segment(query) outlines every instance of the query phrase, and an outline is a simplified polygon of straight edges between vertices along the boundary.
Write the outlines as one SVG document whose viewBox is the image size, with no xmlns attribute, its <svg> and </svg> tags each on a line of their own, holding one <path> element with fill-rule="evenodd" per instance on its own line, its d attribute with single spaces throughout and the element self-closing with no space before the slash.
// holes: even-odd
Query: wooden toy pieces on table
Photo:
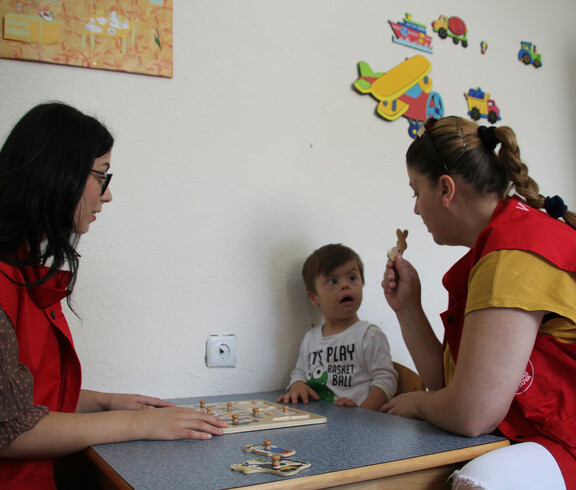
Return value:
<svg viewBox="0 0 576 490">
<path fill-rule="evenodd" d="M 269 460 L 262 458 L 247 460 L 240 464 L 232 464 L 230 469 L 248 474 L 255 473 L 263 473 L 261 472 L 276 474 L 282 476 L 292 476 L 311 466 L 308 462 L 285 459 L 295 454 L 295 451 L 281 448 L 272 445 L 271 440 L 266 440 L 263 444 L 249 445 L 244 447 L 244 452 L 253 452 L 257 454 L 270 456 Z"/>
<path fill-rule="evenodd" d="M 407 244 L 406 239 L 408 235 L 408 230 L 403 230 L 397 229 L 396 232 L 398 238 L 396 246 L 388 250 L 387 255 L 388 259 L 394 262 L 395 257 L 400 253 L 403 253 L 407 248 Z"/>
<path fill-rule="evenodd" d="M 206 403 L 203 399 L 199 404 L 185 405 L 186 407 L 209 413 L 227 422 L 228 427 L 223 429 L 224 434 L 268 429 L 273 429 L 306 425 L 326 423 L 326 417 L 288 406 L 262 400 L 246 400 L 231 402 Z"/>
<path fill-rule="evenodd" d="M 286 458 L 295 455 L 297 451 L 282 448 L 277 446 L 274 446 L 270 440 L 266 440 L 261 444 L 248 445 L 243 448 L 244 452 L 250 452 L 261 455 L 265 456 L 274 457 L 274 455 L 278 455 Z"/>
<path fill-rule="evenodd" d="M 292 476 L 305 469 L 309 468 L 312 464 L 305 462 L 286 459 L 282 459 L 277 454 L 271 459 L 254 459 L 246 461 L 240 464 L 235 464 L 231 465 L 231 469 L 242 472 L 246 474 L 255 473 L 263 473 L 261 472 L 276 474 L 282 476 Z"/>
</svg>

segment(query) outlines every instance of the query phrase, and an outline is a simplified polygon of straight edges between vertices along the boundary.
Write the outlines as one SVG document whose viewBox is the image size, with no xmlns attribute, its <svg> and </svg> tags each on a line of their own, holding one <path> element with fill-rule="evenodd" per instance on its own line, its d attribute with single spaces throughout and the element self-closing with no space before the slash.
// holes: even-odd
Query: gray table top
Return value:
<svg viewBox="0 0 576 490">
<path fill-rule="evenodd" d="M 135 489 L 215 489 L 234 488 L 345 470 L 439 453 L 500 441 L 502 438 L 490 435 L 473 438 L 459 436 L 441 430 L 426 422 L 355 408 L 338 407 L 328 402 L 312 402 L 308 404 L 297 404 L 297 408 L 326 416 L 328 421 L 323 424 L 228 434 L 205 441 L 139 441 L 93 446 L 94 450 L 128 483 Z M 230 466 L 259 456 L 243 452 L 243 446 L 251 444 L 260 444 L 268 438 L 274 446 L 295 450 L 296 454 L 291 459 L 309 462 L 313 465 L 292 478 L 267 473 L 245 474 L 231 470 Z M 171 400 L 179 405 L 197 403 L 202 399 L 213 402 L 260 399 L 274 401 L 282 392 L 260 393 L 199 397 Z"/>
</svg>

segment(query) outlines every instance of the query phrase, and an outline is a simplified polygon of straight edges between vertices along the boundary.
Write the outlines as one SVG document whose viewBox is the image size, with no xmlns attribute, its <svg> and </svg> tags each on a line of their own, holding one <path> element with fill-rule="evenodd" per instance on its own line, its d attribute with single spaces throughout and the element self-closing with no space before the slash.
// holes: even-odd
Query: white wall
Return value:
<svg viewBox="0 0 576 490">
<path fill-rule="evenodd" d="M 112 201 L 81 241 L 82 264 L 73 302 L 82 321 L 68 314 L 84 369 L 85 388 L 137 392 L 169 397 L 272 390 L 283 387 L 294 364 L 300 340 L 311 324 L 321 321 L 306 299 L 299 268 L 307 255 L 323 244 L 341 242 L 357 250 L 366 265 L 365 299 L 359 315 L 380 325 L 389 337 L 394 359 L 411 365 L 394 317 L 385 303 L 379 286 L 387 249 L 396 244 L 395 228 L 409 228 L 407 257 L 421 271 L 425 307 L 440 332 L 438 315 L 447 301 L 439 282 L 443 273 L 465 250 L 435 246 L 413 209 L 404 166 L 404 153 L 410 142 L 405 118 L 389 123 L 375 115 L 376 100 L 352 90 L 360 59 L 368 62 L 382 72 L 421 52 L 392 43 L 388 20 L 400 20 L 406 11 L 427 25 L 441 14 L 461 16 L 468 25 L 470 45 L 466 50 L 434 35 L 431 78 L 449 113 L 465 116 L 464 90 L 478 85 L 491 93 L 502 108 L 503 122 L 516 129 L 523 156 L 545 195 L 561 194 L 571 209 L 576 209 L 576 106 L 573 88 L 576 81 L 575 27 L 576 5 L 573 0 L 541 1 L 450 0 L 436 2 L 364 0 L 191 0 L 174 2 L 174 79 L 0 59 L 0 136 L 2 141 L 16 120 L 34 104 L 59 99 L 101 118 L 118 138 L 113 155 Z M 238 336 L 239 360 L 235 369 L 204 367 L 204 346 L 207 335 L 220 333 Z M 537 70 L 516 60 L 521 40 L 534 41 L 543 55 L 543 67 Z M 489 50 L 483 57 L 478 44 L 487 41 Z"/>
</svg>

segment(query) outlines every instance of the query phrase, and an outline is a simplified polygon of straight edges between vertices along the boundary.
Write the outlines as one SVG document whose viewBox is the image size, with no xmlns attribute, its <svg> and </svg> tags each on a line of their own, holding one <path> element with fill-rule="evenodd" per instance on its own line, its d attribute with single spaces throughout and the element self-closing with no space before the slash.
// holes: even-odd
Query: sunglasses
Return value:
<svg viewBox="0 0 576 490">
<path fill-rule="evenodd" d="M 113 174 L 91 169 L 91 173 L 92 172 L 100 176 L 99 180 L 101 184 L 101 197 L 105 192 L 107 188 L 113 175 Z"/>
</svg>

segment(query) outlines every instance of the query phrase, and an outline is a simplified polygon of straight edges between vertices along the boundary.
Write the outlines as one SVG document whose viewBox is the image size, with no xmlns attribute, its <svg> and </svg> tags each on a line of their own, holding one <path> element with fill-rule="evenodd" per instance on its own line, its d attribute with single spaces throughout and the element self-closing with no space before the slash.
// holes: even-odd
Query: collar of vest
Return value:
<svg viewBox="0 0 576 490">
<path fill-rule="evenodd" d="M 37 306 L 43 309 L 60 302 L 71 293 L 67 288 L 69 276 L 69 271 L 59 271 L 47 281 L 30 289 L 29 293 L 31 298 Z M 40 277 L 48 272 L 48 268 L 41 268 Z"/>
<path fill-rule="evenodd" d="M 28 287 L 28 292 L 35 305 L 40 308 L 44 309 L 59 302 L 71 293 L 67 288 L 69 282 L 70 274 L 68 271 L 58 271 L 55 275 L 42 284 L 32 287 Z M 0 261 L 0 272 L 16 284 L 24 284 L 38 281 L 49 272 L 49 267 L 39 267 L 27 266 L 20 268 L 5 263 Z"/>
<path fill-rule="evenodd" d="M 551 217 L 542 211 L 531 207 L 514 198 L 509 198 L 500 202 L 494 212 L 490 223 L 480 234 L 475 244 L 446 274 L 443 279 L 444 286 L 449 290 L 454 290 L 454 285 L 459 285 L 463 274 L 467 274 L 480 259 L 489 253 L 496 250 L 521 250 L 535 253 L 546 259 L 561 269 L 572 272 L 576 272 L 576 231 L 567 224 Z M 460 292 L 466 296 L 466 289 Z"/>
</svg>

